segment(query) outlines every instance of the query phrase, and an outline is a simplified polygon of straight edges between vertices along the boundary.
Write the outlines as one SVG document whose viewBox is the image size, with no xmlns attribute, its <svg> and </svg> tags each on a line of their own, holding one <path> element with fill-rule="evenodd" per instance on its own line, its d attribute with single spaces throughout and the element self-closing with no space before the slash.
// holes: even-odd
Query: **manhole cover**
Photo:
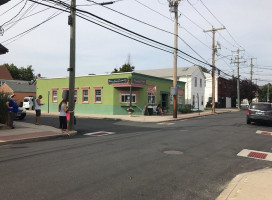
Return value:
<svg viewBox="0 0 272 200">
<path fill-rule="evenodd" d="M 168 151 L 164 151 L 165 154 L 174 155 L 182 155 L 183 153 L 184 152 L 174 150 L 170 150 Z"/>
</svg>

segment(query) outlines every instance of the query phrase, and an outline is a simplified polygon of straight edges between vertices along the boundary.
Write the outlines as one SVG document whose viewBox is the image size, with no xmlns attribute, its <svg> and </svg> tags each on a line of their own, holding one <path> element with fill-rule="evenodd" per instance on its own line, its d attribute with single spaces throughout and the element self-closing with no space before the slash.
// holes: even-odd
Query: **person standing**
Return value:
<svg viewBox="0 0 272 200">
<path fill-rule="evenodd" d="M 18 111 L 18 105 L 15 101 L 15 95 L 12 95 L 8 101 L 6 103 L 8 114 L 8 126 L 12 129 L 14 129 L 13 122 L 13 121 L 15 118 Z"/>
<path fill-rule="evenodd" d="M 66 132 L 69 137 L 69 134 L 70 136 L 69 131 L 67 128 L 67 119 L 66 114 L 68 110 L 67 107 L 67 102 L 66 100 L 62 100 L 62 101 L 59 105 L 59 112 L 60 112 L 59 116 L 60 128 L 62 133 Z"/>
<path fill-rule="evenodd" d="M 37 99 L 35 101 L 35 110 L 36 114 L 35 123 L 37 125 L 39 125 L 39 121 L 41 114 L 41 106 L 45 104 L 43 104 L 41 103 L 42 95 L 39 95 Z"/>
</svg>

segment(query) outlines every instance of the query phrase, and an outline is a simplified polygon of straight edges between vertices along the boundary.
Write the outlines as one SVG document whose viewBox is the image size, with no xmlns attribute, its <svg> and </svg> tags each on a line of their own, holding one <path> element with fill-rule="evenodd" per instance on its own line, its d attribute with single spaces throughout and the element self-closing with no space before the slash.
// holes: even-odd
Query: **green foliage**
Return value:
<svg viewBox="0 0 272 200">
<path fill-rule="evenodd" d="M 128 55 L 128 58 L 125 64 L 120 67 L 119 70 L 116 68 L 113 69 L 115 70 L 111 73 L 119 73 L 126 72 L 130 72 L 134 71 L 135 67 L 131 65 L 130 60 L 130 55 Z"/>
<path fill-rule="evenodd" d="M 261 102 L 265 102 L 267 101 L 268 93 L 269 90 L 269 99 L 271 103 L 272 99 L 272 85 L 269 83 L 263 86 L 262 87 L 259 92 L 259 101 Z"/>
<path fill-rule="evenodd" d="M 5 122 L 6 124 L 7 116 L 7 110 L 6 103 L 8 100 L 8 98 L 9 94 L 7 93 L 0 92 L 0 123 L 4 124 Z"/>
<path fill-rule="evenodd" d="M 260 91 L 258 86 L 249 80 L 245 79 L 247 80 L 242 80 L 240 83 L 240 95 L 241 99 L 248 99 L 250 103 L 255 97 L 256 97 L 259 92 Z"/>
<path fill-rule="evenodd" d="M 133 66 L 130 65 L 132 64 L 127 63 L 123 65 L 121 65 L 123 66 L 119 68 L 119 71 L 116 67 L 112 73 L 117 73 L 126 72 L 130 72 L 134 71 L 135 67 Z"/>
<path fill-rule="evenodd" d="M 191 109 L 191 105 L 190 104 L 186 104 L 183 106 L 181 107 L 183 108 L 179 108 L 178 111 L 184 114 L 187 113 L 191 113 L 192 111 Z"/>
<path fill-rule="evenodd" d="M 13 78 L 13 79 L 17 80 L 21 80 L 30 81 L 35 79 L 35 78 L 33 71 L 35 70 L 33 70 L 31 65 L 30 65 L 25 68 L 23 67 L 19 68 L 13 64 L 4 64 L 4 66 L 6 66 L 10 73 Z"/>
</svg>

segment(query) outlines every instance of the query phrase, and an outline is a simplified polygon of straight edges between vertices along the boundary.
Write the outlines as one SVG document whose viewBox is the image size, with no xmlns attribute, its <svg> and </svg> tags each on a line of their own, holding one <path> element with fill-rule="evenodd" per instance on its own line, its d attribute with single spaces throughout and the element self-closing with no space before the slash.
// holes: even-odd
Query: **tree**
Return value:
<svg viewBox="0 0 272 200">
<path fill-rule="evenodd" d="M 31 65 L 30 65 L 25 68 L 23 67 L 19 68 L 13 64 L 4 64 L 4 66 L 6 66 L 10 73 L 13 78 L 13 79 L 17 80 L 21 80 L 30 81 L 35 79 L 35 76 L 33 72 L 35 70 L 33 70 Z"/>
<path fill-rule="evenodd" d="M 249 80 L 245 79 L 240 82 L 240 95 L 241 99 L 248 99 L 249 102 L 251 102 L 253 98 L 254 99 L 257 96 L 260 90 L 258 86 Z"/>
<path fill-rule="evenodd" d="M 269 93 L 269 100 L 271 103 L 272 99 L 272 85 L 269 83 L 261 87 L 260 91 L 259 92 L 259 101 L 261 102 L 265 102 L 267 101 L 268 91 Z"/>
<path fill-rule="evenodd" d="M 116 68 L 114 68 L 114 71 L 112 73 L 128 72 L 130 72 L 134 71 L 135 67 L 133 66 L 132 65 L 130 61 L 130 55 L 128 55 L 128 60 L 124 63 L 126 64 L 121 65 L 123 66 L 119 68 L 119 70 Z"/>
<path fill-rule="evenodd" d="M 260 90 L 258 86 L 249 80 L 245 79 L 240 81 L 240 100 L 244 99 L 248 99 L 249 102 L 252 102 L 252 98 L 253 99 L 259 94 Z M 232 81 L 232 88 L 231 97 L 233 101 L 232 102 L 232 106 L 235 106 L 237 97 L 237 78 L 235 78 L 233 77 L 231 81 Z"/>
</svg>

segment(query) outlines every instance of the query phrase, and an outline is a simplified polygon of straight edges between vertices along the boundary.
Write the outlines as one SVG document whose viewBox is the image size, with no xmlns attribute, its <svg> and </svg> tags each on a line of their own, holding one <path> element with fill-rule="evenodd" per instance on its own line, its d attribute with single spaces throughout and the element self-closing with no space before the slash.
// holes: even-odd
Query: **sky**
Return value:
<svg viewBox="0 0 272 200">
<path fill-rule="evenodd" d="M 174 14 L 169 11 L 169 4 L 167 0 L 117 0 L 112 4 L 105 6 L 97 5 L 108 0 L 98 0 L 94 2 L 83 0 L 76 0 L 77 14 L 98 24 L 93 23 L 77 16 L 76 21 L 76 76 L 82 76 L 90 74 L 107 74 L 129 61 L 138 70 L 168 68 L 173 68 L 174 24 Z M 200 65 L 210 70 L 211 66 L 203 63 L 212 64 L 212 34 L 203 32 L 208 29 L 225 27 L 225 30 L 220 30 L 215 33 L 215 41 L 219 43 L 221 47 L 217 52 L 215 65 L 221 71 L 219 75 L 230 79 L 232 75 L 237 76 L 237 50 L 240 49 L 239 56 L 240 63 L 239 68 L 241 79 L 250 79 L 251 63 L 253 57 L 253 81 L 259 85 L 264 85 L 272 81 L 272 1 L 264 0 L 257 1 L 253 0 L 184 0 L 179 2 L 178 33 L 178 47 L 180 51 L 178 61 L 178 67 L 187 67 L 195 64 Z M 3 34 L 0 38 L 0 43 L 9 49 L 8 53 L 0 56 L 0 65 L 7 63 L 22 67 L 32 66 L 35 74 L 40 73 L 42 77 L 52 78 L 69 76 L 68 72 L 70 52 L 70 27 L 68 23 L 69 13 L 25 0 L 12 0 L 0 7 L 0 24 Z M 63 10 L 68 9 L 51 1 L 34 0 Z M 50 17 L 57 14 L 57 16 L 45 22 Z M 69 5 L 70 1 L 62 0 Z M 116 25 L 123 28 L 117 30 Z M 113 23 L 110 28 L 108 21 Z M 84 14 L 80 10 L 89 12 Z M 109 28 L 118 32 L 112 32 Z M 131 31 L 129 33 L 123 29 Z"/>
</svg>

